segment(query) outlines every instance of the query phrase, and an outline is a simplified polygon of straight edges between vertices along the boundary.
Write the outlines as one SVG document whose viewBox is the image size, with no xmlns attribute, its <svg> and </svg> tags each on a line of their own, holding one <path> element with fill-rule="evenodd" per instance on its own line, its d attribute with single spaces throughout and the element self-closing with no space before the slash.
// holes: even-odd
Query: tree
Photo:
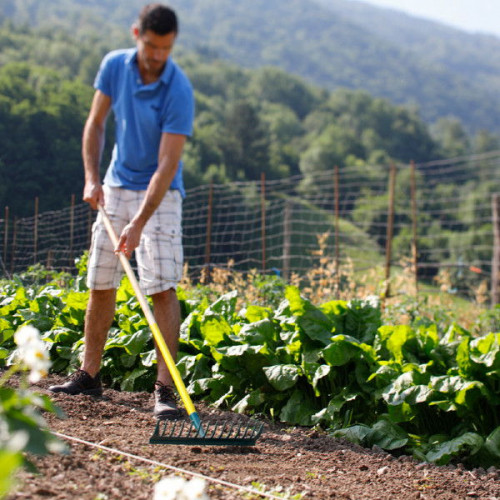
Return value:
<svg viewBox="0 0 500 500">
<path fill-rule="evenodd" d="M 267 172 L 269 163 L 269 142 L 268 133 L 265 125 L 260 119 L 257 108 L 247 100 L 240 100 L 229 104 L 226 112 L 224 132 L 219 139 L 221 148 L 224 153 L 225 164 L 230 172 L 230 177 L 234 180 L 254 180 L 259 179 L 262 172 Z"/>
</svg>

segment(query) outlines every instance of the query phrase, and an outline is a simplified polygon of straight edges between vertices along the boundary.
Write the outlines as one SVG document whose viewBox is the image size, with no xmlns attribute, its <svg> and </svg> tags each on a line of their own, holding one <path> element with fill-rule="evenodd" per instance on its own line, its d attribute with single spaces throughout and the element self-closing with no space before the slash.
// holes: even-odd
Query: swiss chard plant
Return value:
<svg viewBox="0 0 500 500">
<path fill-rule="evenodd" d="M 263 292 L 270 300 L 251 300 L 235 288 L 212 301 L 206 288 L 178 289 L 182 312 L 178 367 L 192 397 L 234 411 L 266 416 L 293 425 L 322 427 L 336 436 L 353 440 L 365 446 L 377 446 L 395 453 L 411 453 L 420 459 L 442 464 L 460 460 L 483 465 L 500 465 L 500 333 L 487 331 L 473 334 L 453 323 L 438 322 L 423 318 L 416 311 L 406 324 L 392 324 L 384 319 L 377 299 L 343 301 L 335 300 L 316 305 L 305 298 L 298 289 L 277 278 L 262 280 Z M 71 371 L 76 366 L 83 347 L 83 329 L 87 292 L 80 279 L 62 288 L 53 282 L 30 287 L 18 282 L 5 282 L 0 303 L 0 363 L 4 363 L 13 348 L 12 334 L 22 325 L 34 325 L 49 344 L 54 371 Z M 108 385 L 123 390 L 151 390 L 155 374 L 155 352 L 149 328 L 128 281 L 124 279 L 117 295 L 116 315 L 106 343 L 101 374 Z"/>
</svg>

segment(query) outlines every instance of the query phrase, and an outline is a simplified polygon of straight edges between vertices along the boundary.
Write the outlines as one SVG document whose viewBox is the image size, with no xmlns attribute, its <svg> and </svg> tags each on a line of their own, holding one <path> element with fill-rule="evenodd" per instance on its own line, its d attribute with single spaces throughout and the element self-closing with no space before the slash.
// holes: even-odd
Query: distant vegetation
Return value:
<svg viewBox="0 0 500 500">
<path fill-rule="evenodd" d="M 499 148 L 499 140 L 493 133 L 483 131 L 471 137 L 457 119 L 443 118 L 430 128 L 414 109 L 395 105 L 362 91 L 341 89 L 331 92 L 312 86 L 300 78 L 273 67 L 265 67 L 255 70 L 243 69 L 179 46 L 176 55 L 192 80 L 196 91 L 197 111 L 195 133 L 187 148 L 185 156 L 187 186 L 192 187 L 212 181 L 257 180 L 264 171 L 270 180 L 301 173 L 307 176 L 335 165 L 385 165 L 389 162 L 419 162 Z M 32 29 L 5 21 L 0 30 L 0 147 L 0 206 L 9 206 L 12 213 L 19 216 L 33 214 L 33 198 L 40 196 L 40 211 L 67 207 L 71 194 L 80 195 L 83 186 L 80 152 L 81 132 L 91 99 L 94 74 L 102 55 L 112 46 L 107 39 L 100 40 L 90 33 L 78 40 L 61 30 Z M 110 126 L 105 162 L 105 168 L 112 141 L 112 131 Z"/>
<path fill-rule="evenodd" d="M 361 2 L 341 0 L 204 0 L 169 0 L 170 4 L 178 11 L 181 23 L 180 43 L 185 48 L 203 53 L 206 60 L 215 56 L 242 67 L 253 68 L 272 65 L 303 78 L 310 83 L 330 91 L 342 88 L 367 91 L 371 96 L 388 98 L 392 103 L 415 106 L 428 124 L 444 117 L 457 117 L 468 132 L 474 134 L 481 130 L 500 133 L 499 75 L 500 71 L 500 37 L 473 35 L 386 9 L 377 8 Z M 141 0 L 52 0 L 46 3 L 39 0 L 3 0 L 0 4 L 0 17 L 11 19 L 17 24 L 42 28 L 49 33 L 63 29 L 75 39 L 92 41 L 93 45 L 122 45 L 131 41 L 128 28 L 145 2 Z"/>
</svg>

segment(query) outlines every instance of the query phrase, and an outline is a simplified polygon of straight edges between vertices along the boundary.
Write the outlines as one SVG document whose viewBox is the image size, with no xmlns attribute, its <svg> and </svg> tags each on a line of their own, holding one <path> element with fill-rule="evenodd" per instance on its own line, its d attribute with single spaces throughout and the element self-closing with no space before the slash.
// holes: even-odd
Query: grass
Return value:
<svg viewBox="0 0 500 500">
<path fill-rule="evenodd" d="M 186 268 L 181 286 L 188 297 L 203 294 L 210 303 L 230 290 L 238 290 L 240 307 L 250 304 L 257 304 L 272 308 L 278 306 L 283 297 L 283 291 L 287 285 L 298 286 L 302 295 L 316 305 L 333 300 L 347 300 L 373 298 L 381 301 L 384 324 L 410 324 L 426 322 L 433 322 L 444 330 L 455 323 L 474 334 L 483 334 L 493 331 L 500 331 L 500 307 L 490 308 L 489 302 L 487 282 L 483 281 L 476 287 L 471 286 L 467 297 L 454 293 L 450 275 L 445 271 L 440 273 L 435 279 L 433 283 L 419 282 L 415 285 L 414 270 L 408 259 L 392 267 L 390 279 L 385 279 L 385 266 L 377 260 L 370 269 L 362 270 L 356 269 L 351 259 L 345 259 L 338 267 L 328 248 L 329 232 L 317 236 L 318 248 L 315 252 L 316 264 L 305 275 L 292 274 L 287 282 L 275 275 L 265 276 L 254 270 L 245 273 L 234 270 L 231 260 L 225 268 L 212 268 L 210 275 L 203 274 L 199 284 L 194 284 L 189 278 L 188 270 Z"/>
</svg>

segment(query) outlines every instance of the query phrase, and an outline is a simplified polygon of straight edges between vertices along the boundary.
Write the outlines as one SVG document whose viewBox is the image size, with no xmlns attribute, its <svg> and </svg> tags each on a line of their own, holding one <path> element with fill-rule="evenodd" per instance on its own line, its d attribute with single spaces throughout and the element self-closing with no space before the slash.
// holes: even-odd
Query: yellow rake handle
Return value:
<svg viewBox="0 0 500 500">
<path fill-rule="evenodd" d="M 150 306 L 140 288 L 134 272 L 126 256 L 120 251 L 118 255 L 122 265 L 130 281 L 153 334 L 153 336 L 166 364 L 181 398 L 185 408 L 189 415 L 196 414 L 195 408 L 187 391 L 181 376 L 167 346 L 152 312 Z M 109 236 L 116 249 L 118 243 L 118 238 L 110 220 L 104 208 L 99 203 L 98 208 Z"/>
</svg>

